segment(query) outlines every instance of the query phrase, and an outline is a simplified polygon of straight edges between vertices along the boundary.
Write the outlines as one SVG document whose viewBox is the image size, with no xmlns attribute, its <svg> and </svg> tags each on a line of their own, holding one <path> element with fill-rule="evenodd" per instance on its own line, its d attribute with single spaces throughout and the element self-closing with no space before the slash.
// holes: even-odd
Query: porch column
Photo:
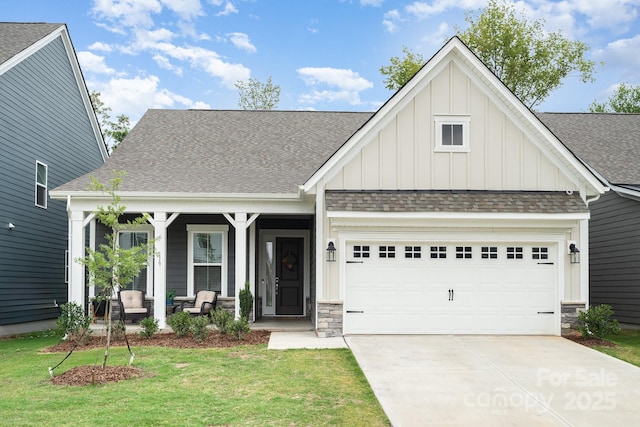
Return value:
<svg viewBox="0 0 640 427">
<path fill-rule="evenodd" d="M 166 326 L 166 277 L 167 241 L 166 222 L 167 216 L 165 212 L 155 212 L 153 218 L 152 223 L 154 227 L 155 251 L 156 253 L 153 259 L 154 265 L 153 292 L 154 290 L 154 316 L 158 321 L 158 327 L 163 330 Z"/>
<path fill-rule="evenodd" d="M 68 288 L 68 302 L 74 302 L 85 308 L 84 302 L 85 298 L 85 283 L 84 266 L 75 260 L 85 256 L 84 243 L 85 239 L 84 218 L 84 211 L 70 211 L 70 236 L 68 245 L 69 249 L 69 272 L 70 274 Z"/>
<path fill-rule="evenodd" d="M 247 213 L 236 213 L 234 219 L 235 235 L 236 233 L 235 242 L 235 317 L 237 320 L 240 316 L 239 292 L 244 288 L 244 284 L 246 281 L 247 257 Z"/>
</svg>

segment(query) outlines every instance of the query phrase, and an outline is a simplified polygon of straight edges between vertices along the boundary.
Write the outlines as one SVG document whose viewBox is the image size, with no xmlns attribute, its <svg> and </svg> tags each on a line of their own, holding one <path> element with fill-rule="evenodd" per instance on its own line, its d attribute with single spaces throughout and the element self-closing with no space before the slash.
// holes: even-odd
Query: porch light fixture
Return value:
<svg viewBox="0 0 640 427">
<path fill-rule="evenodd" d="M 336 260 L 336 249 L 334 241 L 330 240 L 328 243 L 327 250 L 326 248 L 327 256 L 326 261 L 329 262 L 335 262 Z"/>
<path fill-rule="evenodd" d="M 10 230 L 12 230 L 16 227 L 15 226 L 14 224 L 10 222 L 9 224 L 8 222 L 8 227 L 6 227 Z"/>
<path fill-rule="evenodd" d="M 569 247 L 570 263 L 575 264 L 580 263 L 580 251 L 576 245 L 575 243 L 570 243 Z"/>
</svg>

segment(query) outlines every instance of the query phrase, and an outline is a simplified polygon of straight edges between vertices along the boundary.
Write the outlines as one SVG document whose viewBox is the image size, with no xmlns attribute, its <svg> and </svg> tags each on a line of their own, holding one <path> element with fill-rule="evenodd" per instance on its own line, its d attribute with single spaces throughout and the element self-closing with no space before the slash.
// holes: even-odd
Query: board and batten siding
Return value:
<svg viewBox="0 0 640 427">
<path fill-rule="evenodd" d="M 0 294 L 0 325 L 52 319 L 59 316 L 53 302 L 64 303 L 67 299 L 67 285 L 65 281 L 65 251 L 67 247 L 67 215 L 65 202 L 47 199 L 47 209 L 35 207 L 35 178 L 36 160 L 48 165 L 48 191 L 100 166 L 104 161 L 94 134 L 62 40 L 57 38 L 0 76 Z M 10 231 L 7 226 L 11 221 L 16 228 Z"/>
<path fill-rule="evenodd" d="M 365 136 L 364 146 L 328 181 L 327 189 L 404 190 L 424 189 L 565 191 L 579 189 L 548 158 L 509 115 L 475 84 L 455 62 L 450 62 L 443 70 L 407 103 L 376 132 Z M 434 117 L 439 115 L 458 115 L 470 117 L 470 152 L 435 152 L 435 128 Z"/>
<path fill-rule="evenodd" d="M 615 312 L 615 316 L 621 323 L 640 324 L 640 201 L 623 197 L 611 190 L 595 202 L 591 203 L 590 238 L 590 305 L 610 304 Z"/>
</svg>

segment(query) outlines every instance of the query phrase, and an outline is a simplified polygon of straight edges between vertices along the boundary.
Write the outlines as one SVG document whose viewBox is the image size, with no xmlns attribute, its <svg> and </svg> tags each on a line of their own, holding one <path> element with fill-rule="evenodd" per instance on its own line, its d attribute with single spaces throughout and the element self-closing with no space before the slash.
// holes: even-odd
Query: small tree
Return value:
<svg viewBox="0 0 640 427">
<path fill-rule="evenodd" d="M 104 237 L 107 243 L 101 244 L 97 250 L 86 248 L 88 254 L 83 258 L 75 260 L 86 267 L 91 281 L 100 291 L 100 295 L 107 303 L 107 337 L 102 367 L 106 366 L 110 346 L 112 326 L 112 314 L 111 305 L 112 295 L 119 289 L 126 288 L 147 264 L 154 244 L 153 240 L 141 245 L 126 249 L 120 248 L 118 242 L 118 229 L 124 226 L 128 229 L 135 228 L 147 222 L 148 217 L 145 215 L 123 223 L 119 222 L 120 217 L 124 214 L 126 207 L 120 204 L 122 200 L 116 193 L 126 173 L 122 171 L 114 171 L 114 178 L 110 180 L 108 185 L 102 184 L 92 177 L 89 190 L 107 194 L 111 199 L 111 203 L 106 207 L 99 206 L 95 214 L 98 220 L 112 231 Z"/>
<path fill-rule="evenodd" d="M 565 38 L 561 32 L 546 32 L 543 28 L 544 20 L 539 20 L 531 22 L 524 16 L 517 14 L 513 3 L 505 0 L 490 0 L 485 8 L 480 10 L 477 14 L 473 11 L 467 13 L 465 19 L 469 26 L 465 30 L 455 27 L 459 37 L 508 88 L 529 108 L 533 108 L 543 102 L 550 93 L 561 86 L 563 80 L 571 74 L 578 75 L 583 82 L 592 82 L 595 62 L 585 59 L 585 54 L 589 48 L 587 44 Z M 391 65 L 380 68 L 381 74 L 389 77 L 384 81 L 387 88 L 395 90 L 403 86 L 420 68 L 425 63 L 422 57 L 403 46 L 404 58 L 391 57 Z"/>
<path fill-rule="evenodd" d="M 640 113 L 640 85 L 630 85 L 622 82 L 616 90 L 606 102 L 602 103 L 598 103 L 595 101 L 590 105 L 589 110 L 596 113 Z"/>
<path fill-rule="evenodd" d="M 128 134 L 130 129 L 130 121 L 129 117 L 123 114 L 116 116 L 116 122 L 112 121 L 110 113 L 112 109 L 104 104 L 100 97 L 102 93 L 95 91 L 91 91 L 90 97 L 94 111 L 98 119 L 105 142 L 111 151 L 115 150 L 118 146 Z"/>
<path fill-rule="evenodd" d="M 402 51 L 405 56 L 403 58 L 397 57 L 391 57 L 390 60 L 391 64 L 387 66 L 382 66 L 379 71 L 383 75 L 388 77 L 384 81 L 385 87 L 390 90 L 397 90 L 400 88 L 416 74 L 425 62 L 423 56 L 417 53 L 412 52 L 407 46 L 403 46 Z"/>
<path fill-rule="evenodd" d="M 234 84 L 239 91 L 239 99 L 238 103 L 240 108 L 244 110 L 271 110 L 276 109 L 278 104 L 281 90 L 279 85 L 274 85 L 269 76 L 265 84 L 256 79 L 249 79 L 247 82 L 239 81 Z"/>
<path fill-rule="evenodd" d="M 250 290 L 250 284 L 247 280 L 244 289 L 240 290 L 239 296 L 240 304 L 240 317 L 248 320 L 252 309 L 253 303 L 253 296 Z"/>
<path fill-rule="evenodd" d="M 592 82 L 595 62 L 583 58 L 589 47 L 586 43 L 570 40 L 564 37 L 561 32 L 548 32 L 543 29 L 544 19 L 531 22 L 523 15 L 518 15 L 512 2 L 505 0 L 490 0 L 485 8 L 480 10 L 477 15 L 473 12 L 468 12 L 465 19 L 469 26 L 465 31 L 456 28 L 459 37 L 524 104 L 532 108 L 544 101 L 550 93 L 562 85 L 562 80 L 573 72 L 578 74 L 582 82 Z"/>
</svg>

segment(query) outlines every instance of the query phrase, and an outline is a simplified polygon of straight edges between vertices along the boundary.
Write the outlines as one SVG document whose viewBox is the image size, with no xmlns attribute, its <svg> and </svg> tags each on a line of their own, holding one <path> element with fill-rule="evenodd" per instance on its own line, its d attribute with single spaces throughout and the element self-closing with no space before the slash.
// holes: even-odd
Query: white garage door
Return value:
<svg viewBox="0 0 640 427">
<path fill-rule="evenodd" d="M 499 243 L 457 243 L 440 244 L 436 242 L 355 242 L 347 243 L 346 283 L 344 305 L 344 334 L 556 334 L 557 286 L 557 256 L 554 244 Z"/>
</svg>

